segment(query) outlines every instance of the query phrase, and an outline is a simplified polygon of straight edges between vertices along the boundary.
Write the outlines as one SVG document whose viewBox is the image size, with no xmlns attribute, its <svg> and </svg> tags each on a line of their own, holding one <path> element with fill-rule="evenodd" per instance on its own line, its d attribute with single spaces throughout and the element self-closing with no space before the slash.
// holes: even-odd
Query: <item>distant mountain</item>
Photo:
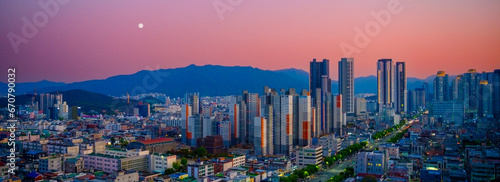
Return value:
<svg viewBox="0 0 500 182">
<path fill-rule="evenodd" d="M 298 80 L 299 80 L 304 83 L 309 83 L 309 73 L 301 69 L 291 68 L 287 69 L 275 70 L 275 72 L 282 73 L 287 75 Z"/>
<path fill-rule="evenodd" d="M 34 93 L 34 89 L 37 88 L 37 90 L 42 89 L 49 87 L 54 87 L 66 85 L 66 83 L 58 82 L 53 82 L 45 80 L 41 80 L 43 81 L 35 82 L 30 82 L 20 83 L 16 83 L 15 88 L 15 94 L 18 95 L 30 93 Z M 2 90 L 0 90 L 0 94 L 5 95 L 7 92 L 7 83 L 0 82 L 0 88 L 2 88 Z"/>
<path fill-rule="evenodd" d="M 206 65 L 202 66 L 191 65 L 186 67 L 169 69 L 163 69 L 152 71 L 145 70 L 129 75 L 119 75 L 100 80 L 92 80 L 72 83 L 68 84 L 57 82 L 46 81 L 27 83 L 20 83 L 16 84 L 16 94 L 33 93 L 35 86 L 38 93 L 43 93 L 55 91 L 63 91 L 79 89 L 111 96 L 123 96 L 127 93 L 134 95 L 153 92 L 163 93 L 173 97 L 181 97 L 188 92 L 198 92 L 203 96 L 240 95 L 244 89 L 250 92 L 261 93 L 264 86 L 269 86 L 277 89 L 286 88 L 295 88 L 299 91 L 303 89 L 308 89 L 309 85 L 309 73 L 303 70 L 292 68 L 273 71 L 269 70 L 263 70 L 251 67 Z M 377 93 L 377 76 L 355 77 L 355 93 Z M 434 75 L 423 80 L 416 78 L 408 77 L 408 90 L 421 87 L 424 82 L 428 82 L 431 89 Z M 4 83 L 0 83 L 0 94 L 5 95 L 7 90 L 7 85 Z M 338 88 L 338 81 L 332 80 L 332 92 L 337 94 Z"/>
<path fill-rule="evenodd" d="M 187 92 L 198 92 L 203 96 L 230 95 L 240 95 L 244 89 L 250 92 L 262 92 L 264 86 L 267 85 L 273 88 L 295 88 L 299 90 L 308 88 L 308 83 L 280 72 L 265 70 L 249 67 L 233 67 L 209 65 L 201 66 L 191 65 L 183 68 L 167 69 L 163 69 L 152 71 L 140 71 L 135 74 L 114 76 L 103 80 L 92 80 L 68 84 L 59 86 L 47 87 L 38 90 L 41 92 L 49 92 L 59 90 L 67 90 L 80 89 L 112 96 L 122 96 L 128 93 L 132 95 L 143 93 L 155 92 L 164 93 L 167 95 L 175 97 L 181 97 Z"/>
<path fill-rule="evenodd" d="M 127 106 L 127 101 L 124 99 L 115 99 L 112 97 L 97 93 L 94 93 L 83 90 L 70 90 L 66 91 L 51 92 L 54 94 L 56 93 L 63 94 L 63 100 L 66 101 L 68 106 L 77 106 L 81 107 L 82 111 L 87 112 L 93 110 L 100 113 L 105 109 L 107 113 L 111 113 L 115 110 L 119 110 L 123 111 Z M 31 101 L 34 95 L 32 94 L 27 94 L 23 95 L 16 95 L 16 105 L 28 104 L 32 102 Z M 0 98 L 0 108 L 7 107 L 7 98 L 3 97 L 4 98 Z M 138 102 L 134 100 L 130 100 L 130 105 L 134 105 Z M 35 97 L 35 101 L 39 101 L 40 94 Z"/>
</svg>

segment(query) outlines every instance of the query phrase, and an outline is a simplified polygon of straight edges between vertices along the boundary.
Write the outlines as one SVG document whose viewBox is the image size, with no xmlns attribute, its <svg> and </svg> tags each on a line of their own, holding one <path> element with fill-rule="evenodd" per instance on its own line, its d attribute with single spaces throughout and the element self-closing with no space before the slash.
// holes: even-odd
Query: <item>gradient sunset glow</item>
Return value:
<svg viewBox="0 0 500 182">
<path fill-rule="evenodd" d="M 43 80 L 71 82 L 93 79 L 101 79 L 120 74 L 130 74 L 145 69 L 171 68 L 182 67 L 192 64 L 203 65 L 207 64 L 248 66 L 272 70 L 290 68 L 309 70 L 309 62 L 314 58 L 321 59 L 326 58 L 335 63 L 345 56 L 339 46 L 343 42 L 353 45 L 356 28 L 365 29 L 366 24 L 375 20 L 371 13 L 386 10 L 390 1 L 292 1 L 288 0 L 260 1 L 243 0 L 240 4 L 232 5 L 223 0 L 171 1 L 91 1 L 71 1 L 61 5 L 54 16 L 49 16 L 47 24 L 39 28 L 35 36 L 19 46 L 16 54 L 7 35 L 11 32 L 22 36 L 23 16 L 32 21 L 34 14 L 43 10 L 38 1 L 0 1 L 0 21 L 2 25 L 0 32 L 0 71 L 14 65 L 18 71 L 18 82 Z M 395 61 L 406 61 L 408 76 L 422 78 L 435 74 L 439 70 L 444 70 L 451 75 L 464 73 L 470 68 L 489 72 L 500 66 L 500 1 L 473 1 L 467 0 L 441 1 L 399 0 L 399 5 L 402 9 L 400 13 L 392 15 L 389 23 L 380 29 L 380 33 L 370 39 L 370 43 L 357 54 L 353 54 L 355 65 L 355 77 L 375 75 L 377 59 L 390 57 Z M 219 1 L 232 8 L 220 17 L 214 4 Z M 331 64 L 332 79 L 337 80 L 337 64 Z M 143 28 L 138 28 L 139 23 L 143 23 Z"/>
</svg>

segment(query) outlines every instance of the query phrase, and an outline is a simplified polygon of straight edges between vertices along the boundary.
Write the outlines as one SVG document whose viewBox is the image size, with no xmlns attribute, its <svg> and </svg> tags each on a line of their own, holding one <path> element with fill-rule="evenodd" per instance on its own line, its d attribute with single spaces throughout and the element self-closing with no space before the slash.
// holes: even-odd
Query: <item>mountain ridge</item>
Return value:
<svg viewBox="0 0 500 182">
<path fill-rule="evenodd" d="M 292 68 L 276 70 L 264 70 L 249 66 L 231 66 L 209 65 L 199 66 L 192 64 L 185 67 L 154 70 L 142 70 L 132 74 L 117 75 L 109 77 L 105 79 L 97 79 L 71 83 L 55 82 L 44 80 L 37 82 L 16 83 L 16 94 L 27 94 L 34 93 L 35 86 L 38 93 L 43 93 L 55 91 L 64 91 L 78 89 L 110 96 L 122 96 L 128 93 L 132 95 L 143 93 L 155 92 L 164 93 L 170 96 L 179 97 L 188 92 L 198 92 L 202 95 L 208 96 L 225 95 L 239 95 L 244 90 L 260 93 L 265 85 L 278 89 L 284 88 L 308 89 L 309 85 L 309 73 L 301 69 Z M 355 78 L 355 93 L 376 93 L 376 76 L 371 75 L 369 76 Z M 430 76 L 423 80 L 411 77 L 408 77 L 408 90 L 420 87 L 425 82 L 429 82 L 432 88 L 432 79 L 436 76 Z M 337 94 L 338 86 L 338 81 L 332 79 L 332 91 Z M 7 83 L 0 83 L 0 87 L 5 88 L 0 90 L 0 94 L 6 95 L 7 88 Z"/>
</svg>

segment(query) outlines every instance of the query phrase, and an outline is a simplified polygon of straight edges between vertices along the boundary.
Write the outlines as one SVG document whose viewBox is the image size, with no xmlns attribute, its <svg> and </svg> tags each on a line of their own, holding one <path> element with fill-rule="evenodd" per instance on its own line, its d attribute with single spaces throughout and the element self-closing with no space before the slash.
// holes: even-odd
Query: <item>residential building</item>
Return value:
<svg viewBox="0 0 500 182">
<path fill-rule="evenodd" d="M 371 152 L 361 152 L 356 155 L 356 163 L 355 170 L 357 175 L 364 175 L 368 174 L 375 175 L 384 175 L 385 158 L 383 153 L 379 151 L 373 151 Z"/>
<path fill-rule="evenodd" d="M 198 162 L 200 163 L 191 164 L 187 166 L 187 170 L 189 177 L 195 178 L 197 179 L 203 177 L 211 176 L 214 175 L 214 164 L 209 162 Z"/>
</svg>

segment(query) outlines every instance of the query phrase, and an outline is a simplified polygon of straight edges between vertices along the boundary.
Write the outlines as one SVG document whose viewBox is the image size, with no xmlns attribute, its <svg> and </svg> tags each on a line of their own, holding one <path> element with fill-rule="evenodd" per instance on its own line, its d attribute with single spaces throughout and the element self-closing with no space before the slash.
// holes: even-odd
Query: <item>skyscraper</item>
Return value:
<svg viewBox="0 0 500 182">
<path fill-rule="evenodd" d="M 463 77 L 462 75 L 458 75 L 452 80 L 450 92 L 451 96 L 450 95 L 451 100 L 463 100 L 464 98 L 464 90 Z"/>
<path fill-rule="evenodd" d="M 199 97 L 199 93 L 187 93 L 185 98 L 186 102 L 187 103 L 192 106 L 192 114 L 199 114 L 200 112 Z"/>
<path fill-rule="evenodd" d="M 327 107 L 328 103 L 331 93 L 331 80 L 329 74 L 329 60 L 324 58 L 322 62 L 316 62 L 315 58 L 310 64 L 310 89 L 312 101 L 312 106 L 316 108 L 317 114 L 315 117 L 317 118 L 319 124 L 320 124 L 318 133 L 325 134 L 329 132 L 328 123 L 329 110 Z"/>
<path fill-rule="evenodd" d="M 448 96 L 448 91 L 449 87 L 448 86 L 448 74 L 447 74 L 443 71 L 438 71 L 435 79 L 434 80 L 434 101 L 447 101 L 449 97 Z"/>
<path fill-rule="evenodd" d="M 492 86 L 493 104 L 493 114 L 495 118 L 495 119 L 500 120 L 500 69 L 496 69 L 498 70 L 494 70 L 492 77 Z"/>
<path fill-rule="evenodd" d="M 182 132 L 181 136 L 182 138 L 182 142 L 189 145 L 188 141 L 189 142 L 190 142 L 192 138 L 192 132 L 190 132 L 188 128 L 189 124 L 189 119 L 192 115 L 192 108 L 189 104 L 186 104 L 182 105 L 181 113 L 182 123 L 181 121 Z"/>
<path fill-rule="evenodd" d="M 340 95 L 333 96 L 332 104 L 333 103 L 332 111 L 333 119 L 332 117 L 333 132 L 338 135 L 342 135 L 342 127 L 346 124 L 345 121 L 344 112 L 341 111 L 343 110 L 342 107 L 343 107 L 342 98 L 343 96 L 339 94 Z"/>
<path fill-rule="evenodd" d="M 254 127 L 253 131 L 255 132 L 254 135 L 254 140 L 253 142 L 255 150 L 255 154 L 258 155 L 267 155 L 267 143 L 268 145 L 267 138 L 267 132 L 268 134 L 267 125 L 267 118 L 263 117 L 255 117 L 253 122 L 254 126 L 252 127 Z"/>
<path fill-rule="evenodd" d="M 293 132 L 298 134 L 298 145 L 301 146 L 307 146 L 311 144 L 311 127 L 312 129 L 311 120 L 311 98 L 309 93 L 304 94 L 306 95 L 302 95 L 298 97 L 298 103 L 297 105 L 298 109 L 298 113 L 294 113 L 299 116 L 297 118 L 299 120 L 294 122 L 298 125 L 298 129 Z"/>
<path fill-rule="evenodd" d="M 416 88 L 410 92 L 409 97 L 409 102 L 408 104 L 410 113 L 411 112 L 416 112 L 420 110 L 422 108 L 426 106 L 426 96 L 425 89 L 423 88 Z"/>
<path fill-rule="evenodd" d="M 321 89 L 321 92 L 326 92 L 331 93 L 331 81 L 329 73 L 329 60 L 324 58 L 322 62 L 317 62 L 316 59 L 312 59 L 314 60 L 310 63 L 310 86 L 311 96 L 312 98 L 316 98 L 316 94 L 317 95 L 321 93 L 316 93 L 317 88 Z M 322 79 L 326 78 L 326 80 Z M 326 90 L 322 89 L 326 88 Z"/>
<path fill-rule="evenodd" d="M 239 103 L 239 113 L 240 117 L 239 132 L 240 139 L 239 143 L 244 142 L 246 142 L 247 137 L 248 139 L 247 128 L 247 105 L 244 100 L 240 100 Z"/>
<path fill-rule="evenodd" d="M 339 90 L 338 91 L 343 97 L 343 102 L 345 107 L 343 107 L 343 112 L 350 113 L 354 113 L 355 110 L 354 105 L 355 105 L 354 100 L 354 59 L 352 58 L 341 58 L 341 61 L 338 62 L 339 85 Z"/>
<path fill-rule="evenodd" d="M 468 113 L 474 113 L 478 108 L 477 88 L 479 84 L 478 75 L 475 69 L 470 69 L 463 75 L 464 81 L 464 102 L 465 112 Z"/>
<path fill-rule="evenodd" d="M 394 90 L 394 79 L 393 66 L 392 59 L 379 59 L 377 65 L 377 84 L 378 108 L 379 112 L 383 111 L 387 108 L 393 108 L 394 96 L 393 94 Z"/>
<path fill-rule="evenodd" d="M 231 122 L 231 133 L 232 139 L 231 137 L 232 145 L 235 145 L 239 143 L 240 141 L 240 134 L 239 129 L 240 131 L 240 125 L 239 104 L 236 103 L 236 100 L 234 96 L 231 96 L 235 99 L 228 103 L 229 113 L 229 119 Z"/>
<path fill-rule="evenodd" d="M 406 66 L 405 62 L 396 62 L 395 71 L 395 102 L 396 108 L 395 108 L 397 113 L 406 113 L 408 108 L 407 103 L 407 85 L 406 70 Z"/>
<path fill-rule="evenodd" d="M 489 81 L 485 80 L 481 80 L 479 83 L 478 96 L 478 111 L 477 113 L 479 118 L 486 118 L 492 115 L 493 115 L 493 101 L 492 96 L 493 98 L 492 91 L 492 85 L 487 82 Z"/>
<path fill-rule="evenodd" d="M 266 145 L 265 150 L 267 154 L 274 154 L 274 138 L 273 133 L 274 127 L 274 121 L 273 105 L 269 104 L 266 104 L 263 108 L 261 113 L 262 117 L 265 117 L 266 119 L 265 128 L 266 126 L 265 140 L 266 138 Z"/>
<path fill-rule="evenodd" d="M 260 117 L 260 105 L 259 100 L 258 93 L 249 93 L 245 90 L 243 93 L 243 99 L 246 105 L 246 121 L 247 129 L 246 134 L 247 132 L 247 138 L 243 140 L 248 143 L 251 143 L 253 140 L 254 131 L 253 133 L 254 126 L 253 122 L 255 117 Z"/>
<path fill-rule="evenodd" d="M 280 112 L 280 126 L 281 124 L 280 130 L 281 128 L 280 134 L 281 132 L 280 141 L 280 151 L 277 153 L 281 154 L 290 155 L 292 151 L 293 143 L 293 100 L 292 96 L 288 95 L 280 95 L 280 107 L 281 105 Z"/>
</svg>

